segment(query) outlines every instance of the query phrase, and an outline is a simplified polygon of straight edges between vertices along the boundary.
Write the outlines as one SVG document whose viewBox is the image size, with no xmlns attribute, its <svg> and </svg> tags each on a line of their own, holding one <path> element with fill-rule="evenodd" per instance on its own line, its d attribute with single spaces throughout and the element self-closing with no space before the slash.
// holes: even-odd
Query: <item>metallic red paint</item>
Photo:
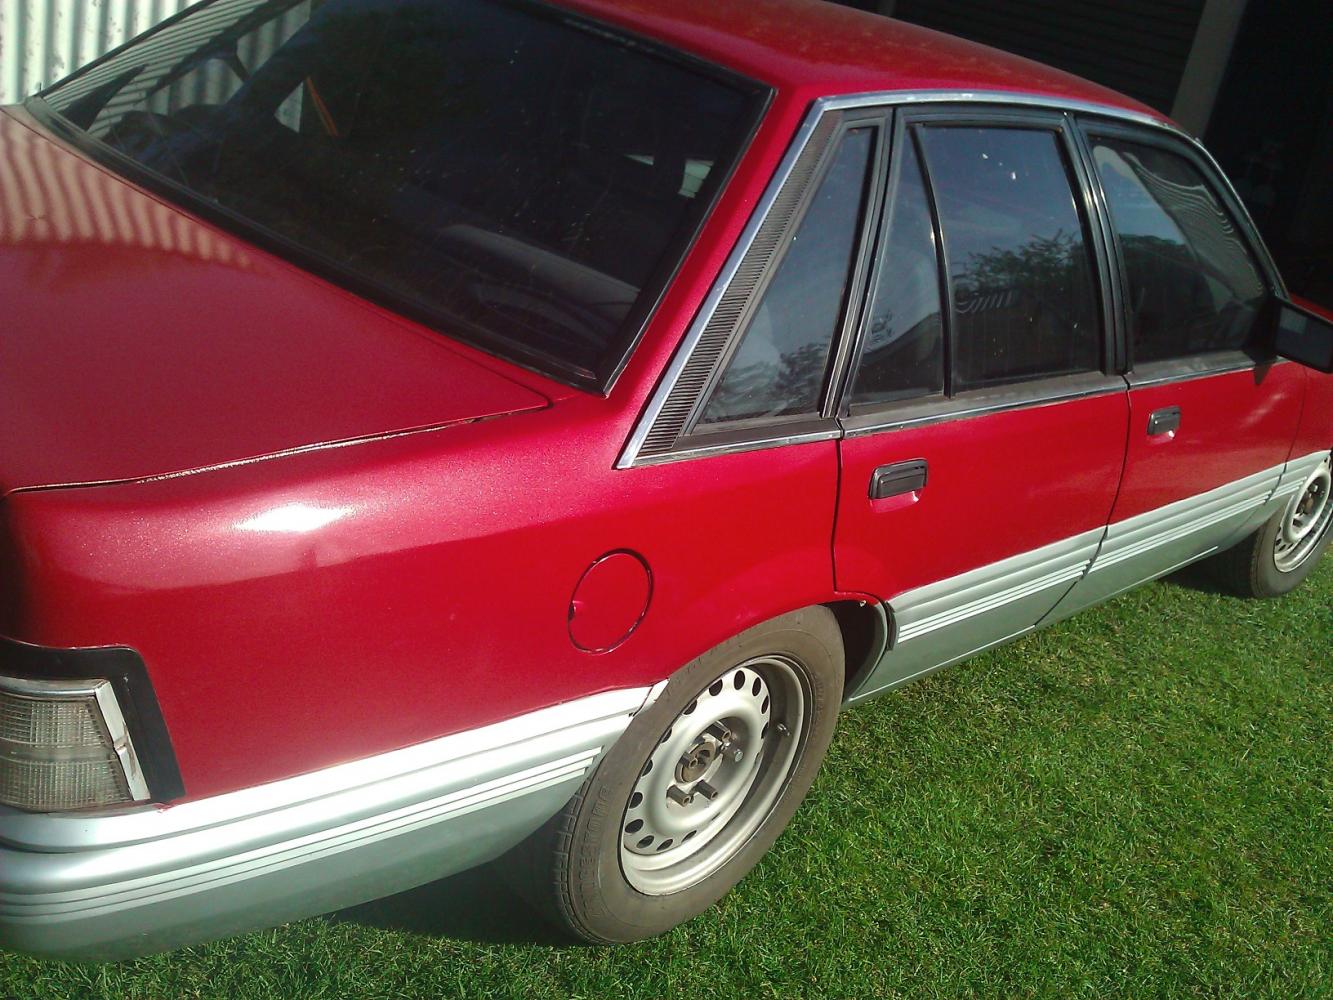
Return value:
<svg viewBox="0 0 1333 1000">
<path fill-rule="evenodd" d="M 750 624 L 834 597 L 828 533 L 836 501 L 837 453 L 833 442 L 620 472 L 613 465 L 639 411 L 767 184 L 805 107 L 780 98 L 765 119 L 615 388 L 607 398 L 578 392 L 454 342 L 438 349 L 437 366 L 465 359 L 551 400 L 550 409 L 291 454 L 184 476 L 73 490 L 19 491 L 0 501 L 13 558 L 0 602 L 0 633 L 53 646 L 129 644 L 146 658 L 175 746 L 189 799 L 211 795 L 471 728 L 595 691 L 653 682 Z M 596 671 L 568 639 L 568 599 L 579 577 L 599 554 L 622 547 L 641 552 L 654 569 L 653 612 L 624 644 L 597 659 Z M 170 212 L 285 279 L 257 287 L 247 307 L 271 307 L 286 317 L 271 336 L 307 345 L 312 332 L 302 317 L 285 312 L 283 297 L 321 282 L 172 206 Z M 367 355 L 405 330 L 429 339 L 439 335 L 324 285 L 325 326 L 365 327 Z M 30 286 L 56 278 L 75 289 L 81 272 L 62 266 L 78 249 L 48 242 L 43 267 L 28 272 Z M 152 351 L 106 357 L 106 378 L 131 387 Z M 268 378 L 263 354 L 236 364 L 255 380 Z M 183 433 L 176 419 L 143 431 L 170 438 Z M 226 282 L 231 262 L 193 261 Z M 79 164 L 127 190 L 150 197 L 93 165 Z M 141 285 L 145 315 L 160 301 Z M 46 434 L 26 415 L 20 433 Z M 157 255 L 173 259 L 186 251 L 175 245 Z M 286 523 L 306 530 L 254 530 Z"/>
<path fill-rule="evenodd" d="M 831 3 L 811 3 L 806 0 L 748 0 L 742 3 L 705 0 L 567 0 L 570 7 L 709 59 L 776 86 L 783 96 L 803 106 L 815 98 L 834 94 L 923 89 L 969 92 L 989 90 L 1061 95 L 1065 99 L 1092 101 L 1161 118 L 1160 113 L 1107 88 L 1030 60 L 914 25 Z"/>
<path fill-rule="evenodd" d="M 548 397 L 452 349 L 451 343 L 167 206 L 34 131 L 35 124 L 0 112 L 0 175 L 7 176 L 0 215 L 0 301 L 7 303 L 0 345 L 0 493 L 30 487 L 124 480 L 197 469 L 318 444 L 414 430 L 544 407 Z"/>
<path fill-rule="evenodd" d="M 10 532 L 19 538 L 17 596 L 0 631 L 56 647 L 127 643 L 145 656 L 191 797 L 214 794 L 467 729 L 598 690 L 651 683 L 750 624 L 833 596 L 828 535 L 837 476 L 835 446 L 827 443 L 620 472 L 611 468 L 620 439 L 604 432 L 610 403 L 589 396 L 544 411 L 129 486 L 23 492 L 8 497 Z M 623 645 L 592 660 L 569 641 L 569 597 L 590 562 L 611 548 L 633 548 L 654 568 L 653 611 Z"/>
<path fill-rule="evenodd" d="M 1289 457 L 1304 395 L 1305 369 L 1289 362 L 1272 366 L 1136 388 L 1130 392 L 1131 424 L 1124 477 L 1111 519 L 1115 523 L 1283 464 Z M 1175 405 L 1181 409 L 1181 426 L 1175 434 L 1150 436 L 1147 432 L 1150 413 Z"/>
<path fill-rule="evenodd" d="M 1052 429 L 1052 407 L 843 444 L 849 486 L 839 512 L 839 445 L 830 441 L 626 470 L 613 469 L 624 442 L 816 95 L 889 89 L 1008 90 L 1146 109 L 1106 90 L 1023 60 L 832 5 L 769 0 L 727 5 L 704 0 L 574 0 L 570 5 L 774 84 L 770 110 L 616 386 L 606 398 L 578 392 L 485 355 L 363 302 L 85 162 L 16 113 L 0 126 L 0 166 L 7 198 L 26 162 L 42 162 L 40 206 L 30 191 L 0 223 L 0 279 L 7 306 L 0 377 L 21 359 L 28 368 L 0 402 L 0 507 L 6 588 L 0 595 L 0 633 L 48 646 L 131 645 L 146 659 L 191 798 L 220 793 L 493 722 L 594 691 L 655 682 L 714 645 L 771 616 L 856 592 L 883 595 L 1092 526 L 1109 512 L 1112 467 L 1078 460 L 1091 440 L 1099 457 L 1125 434 L 1124 394 L 1067 406 L 1082 434 Z M 637 551 L 653 569 L 652 611 L 620 647 L 593 658 L 569 641 L 570 595 L 593 560 L 617 548 Z M 848 560 L 834 583 L 830 531 L 881 516 L 855 497 L 874 463 L 915 456 L 930 433 L 935 476 L 917 505 L 882 514 L 902 546 L 889 560 L 881 546 L 847 538 Z M 967 539 L 941 543 L 925 512 L 961 523 Z M 136 482 L 71 489 L 17 489 L 50 483 L 140 477 Z M 990 503 L 968 507 L 968 479 L 989 487 Z M 160 477 L 207 465 L 211 472 Z"/>
<path fill-rule="evenodd" d="M 841 443 L 843 473 L 835 545 L 838 587 L 866 591 L 888 601 L 905 591 L 1105 526 L 1122 470 L 1128 414 L 1124 391 L 1106 395 L 849 438 Z M 890 502 L 868 500 L 868 485 L 875 467 L 929 455 L 929 478 L 916 503 L 896 507 Z"/>
</svg>

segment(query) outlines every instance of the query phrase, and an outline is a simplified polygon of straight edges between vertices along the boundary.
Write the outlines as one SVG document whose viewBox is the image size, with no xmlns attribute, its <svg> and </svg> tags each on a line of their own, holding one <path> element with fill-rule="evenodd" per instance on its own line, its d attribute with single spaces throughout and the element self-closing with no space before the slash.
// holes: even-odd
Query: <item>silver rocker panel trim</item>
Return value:
<svg viewBox="0 0 1333 1000">
<path fill-rule="evenodd" d="M 891 603 L 897 624 L 895 646 L 915 640 L 943 628 L 960 626 L 971 619 L 991 613 L 1020 600 L 1078 580 L 1086 573 L 1105 531 L 1101 528 L 905 593 Z"/>
<path fill-rule="evenodd" d="M 89 816 L 0 812 L 0 946 L 52 956 L 99 959 L 142 954 L 347 906 L 447 876 L 499 856 L 555 814 L 658 689 L 632 688 L 601 693 L 425 743 L 272 783 L 177 806 Z"/>
<path fill-rule="evenodd" d="M 1302 487 L 1319 466 L 1329 459 L 1330 453 L 1326 451 L 1312 453 L 1291 461 L 1287 465 L 1275 492 L 1274 499 L 1288 500 Z"/>
<path fill-rule="evenodd" d="M 1265 505 L 1272 496 L 1283 474 L 1284 466 L 1278 466 L 1204 493 L 1110 525 L 1102 549 L 1090 570 L 1093 575 L 1106 571 L 1123 562 L 1147 556 L 1152 550 L 1172 545 L 1213 527 L 1227 528 L 1228 524 Z"/>
<path fill-rule="evenodd" d="M 848 700 L 861 701 L 1032 629 L 1087 571 L 1106 529 L 1099 528 L 903 593 L 888 603 L 895 626 L 890 646 Z"/>
<path fill-rule="evenodd" d="M 902 594 L 887 602 L 895 625 L 893 640 L 847 701 L 854 704 L 1055 622 L 1131 588 L 1171 572 L 1237 542 L 1259 526 L 1302 485 L 1329 453 L 1318 451 L 1181 501 Z"/>
<path fill-rule="evenodd" d="M 1152 580 L 1168 574 L 1237 543 L 1263 524 L 1327 453 L 1320 453 L 1296 459 L 1196 496 L 1111 524 L 1102 548 L 1089 573 L 1053 611 L 1044 624 L 1054 623 Z"/>
</svg>

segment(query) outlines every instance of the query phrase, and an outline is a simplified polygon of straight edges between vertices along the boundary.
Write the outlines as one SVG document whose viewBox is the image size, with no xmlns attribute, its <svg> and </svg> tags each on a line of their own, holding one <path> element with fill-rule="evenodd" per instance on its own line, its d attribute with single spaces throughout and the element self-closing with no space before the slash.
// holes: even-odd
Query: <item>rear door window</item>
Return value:
<svg viewBox="0 0 1333 1000">
<path fill-rule="evenodd" d="M 945 386 L 943 306 L 938 258 L 929 200 L 915 144 L 909 135 L 899 152 L 898 181 L 884 221 L 887 228 L 886 243 L 865 318 L 862 354 L 849 399 L 852 404 L 875 404 L 942 393 Z"/>
<path fill-rule="evenodd" d="M 1095 371 L 1101 363 L 1101 327 L 1091 250 L 1071 184 L 1071 174 L 1059 136 L 1055 131 L 1005 127 L 920 127 L 920 138 L 936 200 L 949 279 L 952 308 L 952 389 L 956 392 L 1038 378 Z"/>
</svg>

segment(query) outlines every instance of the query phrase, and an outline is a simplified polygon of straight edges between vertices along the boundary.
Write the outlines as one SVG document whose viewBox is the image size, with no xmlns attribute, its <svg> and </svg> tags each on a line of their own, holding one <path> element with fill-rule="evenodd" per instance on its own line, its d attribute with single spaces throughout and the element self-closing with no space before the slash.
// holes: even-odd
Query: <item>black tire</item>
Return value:
<svg viewBox="0 0 1333 1000">
<path fill-rule="evenodd" d="M 843 648 L 837 621 L 828 609 L 816 606 L 757 625 L 691 662 L 672 676 L 655 702 L 635 719 L 562 812 L 500 862 L 501 871 L 529 902 L 576 937 L 598 944 L 628 942 L 658 935 L 708 909 L 748 873 L 777 839 L 809 789 L 831 739 L 840 707 L 844 675 Z M 675 782 L 678 795 L 705 783 L 680 779 L 701 756 L 713 762 L 706 774 L 726 788 L 722 776 L 755 773 L 747 786 L 737 778 L 729 792 L 736 813 L 727 819 L 724 809 L 712 815 L 716 825 L 696 840 L 685 859 L 655 872 L 635 870 L 641 859 L 626 843 L 625 822 L 634 795 L 642 806 L 645 782 Z M 763 682 L 765 701 L 759 703 L 771 716 L 756 735 L 734 720 L 721 725 L 736 743 L 720 742 L 712 727 L 692 737 L 689 732 L 713 713 L 708 699 L 757 697 Z M 721 798 L 710 783 L 711 797 L 663 806 L 663 812 L 688 808 L 706 816 Z M 743 743 L 751 745 L 758 762 L 743 764 Z M 651 779 L 650 760 L 669 755 Z M 784 738 L 777 722 L 790 718 L 793 724 Z M 681 739 L 690 743 L 682 756 L 674 756 Z M 677 888 L 664 885 L 672 879 L 691 879 Z M 692 756 L 700 746 L 720 752 Z M 664 863 L 646 853 L 644 865 Z M 642 886 L 645 879 L 663 880 L 663 885 Z M 685 851 L 688 833 L 676 848 Z M 780 690 L 794 692 L 790 702 Z"/>
<path fill-rule="evenodd" d="M 1266 523 L 1237 545 L 1206 560 L 1203 564 L 1214 579 L 1226 589 L 1240 596 L 1255 598 L 1272 598 L 1291 592 L 1311 574 L 1333 537 L 1333 506 L 1329 507 L 1317 526 L 1310 542 L 1301 546 L 1301 560 L 1284 568 L 1278 563 L 1278 545 L 1295 506 L 1303 500 L 1304 492 L 1276 513 Z"/>
</svg>

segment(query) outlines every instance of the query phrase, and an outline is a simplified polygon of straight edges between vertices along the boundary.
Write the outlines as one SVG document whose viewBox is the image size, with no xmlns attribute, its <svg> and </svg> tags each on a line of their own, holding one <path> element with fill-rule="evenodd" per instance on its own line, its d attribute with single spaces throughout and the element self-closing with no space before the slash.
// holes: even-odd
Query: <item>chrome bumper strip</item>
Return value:
<svg viewBox="0 0 1333 1000">
<path fill-rule="evenodd" d="M 561 807 L 652 694 L 647 687 L 606 692 L 531 713 L 515 719 L 305 775 L 180 806 L 93 816 L 0 813 L 0 946 L 65 957 L 116 957 L 147 952 L 341 907 L 433 880 L 496 857 L 528 835 Z"/>
</svg>

